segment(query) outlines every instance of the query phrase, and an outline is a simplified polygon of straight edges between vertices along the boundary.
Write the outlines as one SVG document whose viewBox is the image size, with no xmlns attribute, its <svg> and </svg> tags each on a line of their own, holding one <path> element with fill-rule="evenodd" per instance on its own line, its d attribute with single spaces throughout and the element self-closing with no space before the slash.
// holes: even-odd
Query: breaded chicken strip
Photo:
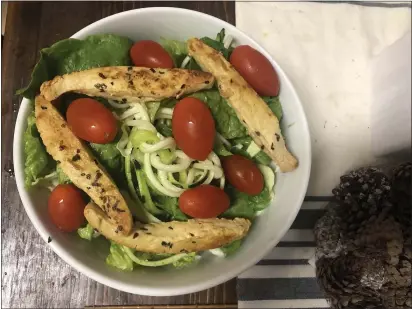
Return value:
<svg viewBox="0 0 412 309">
<path fill-rule="evenodd" d="M 270 156 L 283 172 L 288 172 L 293 170 L 297 167 L 298 163 L 297 159 L 287 150 L 279 125 L 279 121 L 267 105 L 235 69 L 219 52 L 205 44 L 200 39 L 189 39 L 188 44 L 189 55 L 193 57 L 202 69 L 213 74 L 217 81 L 220 94 L 225 98 L 235 111 L 238 117 L 245 125 L 255 142 Z"/>
<path fill-rule="evenodd" d="M 47 151 L 56 161 L 60 163 L 61 168 L 74 184 L 88 194 L 96 204 L 106 212 L 112 223 L 116 228 L 119 234 L 128 235 L 132 228 L 132 216 L 128 207 L 123 197 L 114 182 L 104 168 L 89 151 L 87 147 L 74 134 L 70 129 L 64 119 L 52 104 L 42 96 L 37 96 L 35 100 L 35 108 L 36 124 L 41 137 Z"/>
<path fill-rule="evenodd" d="M 167 98 L 173 97 L 178 98 L 182 95 L 195 92 L 204 89 L 210 89 L 214 82 L 214 78 L 210 73 L 180 69 L 158 69 L 138 67 L 115 66 L 111 67 L 105 67 L 76 72 L 55 77 L 54 79 L 43 83 L 40 90 L 42 95 L 50 102 L 66 92 L 73 92 L 116 100 L 120 102 L 143 102 L 158 101 Z"/>
<path fill-rule="evenodd" d="M 193 219 L 186 222 L 181 222 L 177 221 L 146 224 L 138 224 L 129 236 L 124 236 L 117 233 L 116 228 L 107 218 L 106 214 L 93 203 L 89 203 L 84 210 L 84 215 L 91 226 L 97 230 L 108 239 L 112 240 L 117 243 L 138 251 L 154 253 L 184 253 L 202 251 L 220 247 L 236 240 L 243 238 L 247 233 L 250 227 L 250 221 L 246 219 L 237 218 L 233 220 L 213 218 L 214 219 Z"/>
</svg>

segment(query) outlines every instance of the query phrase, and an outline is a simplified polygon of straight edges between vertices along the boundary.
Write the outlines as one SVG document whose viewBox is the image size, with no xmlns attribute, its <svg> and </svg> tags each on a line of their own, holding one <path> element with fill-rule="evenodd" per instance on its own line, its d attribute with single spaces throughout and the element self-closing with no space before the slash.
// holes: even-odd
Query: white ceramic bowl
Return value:
<svg viewBox="0 0 412 309">
<path fill-rule="evenodd" d="M 171 39 L 184 40 L 193 37 L 214 36 L 224 27 L 227 33 L 235 38 L 235 44 L 248 44 L 263 53 L 271 62 L 276 69 L 280 79 L 281 88 L 280 97 L 284 112 L 284 131 L 289 147 L 299 160 L 299 168 L 292 173 L 278 174 L 275 199 L 272 204 L 255 222 L 239 252 L 229 258 L 219 258 L 207 253 L 197 266 L 179 270 L 158 268 L 154 269 L 139 267 L 130 273 L 117 271 L 104 263 L 108 252 L 108 246 L 101 242 L 91 244 L 82 240 L 76 235 L 69 235 L 58 231 L 50 222 L 47 211 L 47 192 L 40 190 L 27 191 L 24 187 L 24 172 L 23 133 L 26 127 L 26 119 L 30 111 L 29 102 L 24 99 L 21 105 L 16 124 L 14 139 L 14 165 L 18 189 L 25 209 L 31 221 L 41 236 L 46 242 L 50 236 L 53 241 L 48 244 L 63 260 L 87 276 L 105 285 L 130 293 L 154 296 L 169 296 L 190 293 L 206 289 L 224 282 L 236 276 L 259 261 L 265 254 L 275 246 L 291 226 L 302 204 L 307 187 L 311 163 L 311 152 L 308 126 L 301 103 L 291 83 L 283 71 L 264 49 L 253 40 L 230 24 L 208 15 L 193 11 L 174 8 L 147 8 L 120 13 L 103 19 L 88 26 L 71 37 L 81 39 L 91 34 L 104 33 L 112 33 L 128 37 L 135 41 L 145 39 L 158 40 L 162 37 Z"/>
</svg>

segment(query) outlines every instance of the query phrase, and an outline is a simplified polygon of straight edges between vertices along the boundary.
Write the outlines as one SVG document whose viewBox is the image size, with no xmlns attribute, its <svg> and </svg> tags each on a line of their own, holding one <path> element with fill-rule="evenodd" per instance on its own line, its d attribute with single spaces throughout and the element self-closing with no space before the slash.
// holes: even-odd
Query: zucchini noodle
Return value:
<svg viewBox="0 0 412 309">
<path fill-rule="evenodd" d="M 178 187 L 174 185 L 169 181 L 167 172 L 159 170 L 158 173 L 159 178 L 160 182 L 165 188 L 169 190 L 174 191 L 177 193 L 183 193 L 184 189 Z"/>
<path fill-rule="evenodd" d="M 155 120 L 156 119 L 172 119 L 173 111 L 173 109 L 171 108 L 161 108 L 156 114 Z"/>
<path fill-rule="evenodd" d="M 139 149 L 144 153 L 151 153 L 164 149 L 174 149 L 176 145 L 174 139 L 170 137 L 168 137 L 152 145 L 144 142 L 140 145 Z"/>
<path fill-rule="evenodd" d="M 114 108 L 118 108 L 122 109 L 129 108 L 130 106 L 129 104 L 125 103 L 118 103 L 113 100 L 107 99 L 109 100 L 107 100 L 110 105 Z"/>
<path fill-rule="evenodd" d="M 150 162 L 153 167 L 160 171 L 171 172 L 180 172 L 185 170 L 190 166 L 191 162 L 190 160 L 180 159 L 178 159 L 178 163 L 176 164 L 165 164 L 161 162 L 160 158 L 157 153 L 153 153 L 151 154 L 150 155 Z"/>
<path fill-rule="evenodd" d="M 191 58 L 189 55 L 187 56 L 186 56 L 184 60 L 182 62 L 181 67 L 182 69 L 186 67 L 186 65 L 190 62 Z"/>
</svg>

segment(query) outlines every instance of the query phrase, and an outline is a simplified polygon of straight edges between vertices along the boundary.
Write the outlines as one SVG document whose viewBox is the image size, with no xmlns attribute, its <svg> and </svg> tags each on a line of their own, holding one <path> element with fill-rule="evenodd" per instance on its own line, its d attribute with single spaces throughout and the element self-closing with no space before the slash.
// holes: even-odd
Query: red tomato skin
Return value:
<svg viewBox="0 0 412 309">
<path fill-rule="evenodd" d="M 280 88 L 278 76 L 274 68 L 266 57 L 258 51 L 247 45 L 241 45 L 234 49 L 230 57 L 230 62 L 240 74 L 257 93 L 262 96 L 278 96 Z"/>
<path fill-rule="evenodd" d="M 187 155 L 191 158 L 201 161 L 205 160 L 213 149 L 214 140 L 216 132 L 214 120 L 210 111 L 206 104 L 195 98 L 187 97 L 178 102 L 175 107 L 172 118 L 172 130 L 177 146 Z"/>
<path fill-rule="evenodd" d="M 139 67 L 158 68 L 173 68 L 174 66 L 173 60 L 164 48 L 158 43 L 154 41 L 148 40 L 143 40 L 135 43 L 130 50 L 130 56 L 134 65 Z"/>
<path fill-rule="evenodd" d="M 203 185 L 187 190 L 183 192 L 179 199 L 179 207 L 182 212 L 194 218 L 214 218 L 221 214 L 228 209 L 230 204 L 230 200 L 228 196 L 224 191 L 217 187 L 210 185 Z"/>
<path fill-rule="evenodd" d="M 261 172 L 255 163 L 251 160 L 247 158 L 240 155 L 232 155 L 230 156 L 224 157 L 221 159 L 224 172 L 228 182 L 232 185 L 238 190 L 247 194 L 252 195 L 257 195 L 263 190 L 264 186 L 264 180 L 263 176 Z"/>
<path fill-rule="evenodd" d="M 102 103 L 90 98 L 81 98 L 73 101 L 69 106 L 66 113 L 66 118 L 69 126 L 76 136 L 86 141 L 101 144 L 111 143 L 116 137 L 118 129 L 116 120 L 112 113 Z"/>
<path fill-rule="evenodd" d="M 83 198 L 79 189 L 73 185 L 69 184 L 65 184 L 56 186 L 50 195 L 48 201 L 48 209 L 49 215 L 53 223 L 61 230 L 67 232 L 72 232 L 78 229 L 85 222 L 84 214 L 84 210 L 86 203 Z"/>
</svg>

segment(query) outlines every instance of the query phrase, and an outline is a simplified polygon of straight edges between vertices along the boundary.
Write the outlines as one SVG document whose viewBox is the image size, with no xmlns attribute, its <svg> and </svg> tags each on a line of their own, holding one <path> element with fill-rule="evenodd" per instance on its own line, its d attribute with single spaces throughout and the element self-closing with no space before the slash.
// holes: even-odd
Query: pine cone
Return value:
<svg viewBox="0 0 412 309">
<path fill-rule="evenodd" d="M 338 210 L 338 214 L 342 219 L 343 238 L 351 238 L 360 233 L 366 222 L 373 222 L 380 213 L 384 212 L 388 212 L 391 207 L 390 198 L 391 187 L 389 179 L 380 169 L 374 168 L 361 168 L 341 177 L 341 182 L 339 186 L 332 190 L 336 200 L 341 206 Z"/>
<path fill-rule="evenodd" d="M 390 180 L 381 170 L 374 168 L 359 169 L 341 177 L 341 184 L 333 190 L 336 201 L 327 206 L 325 215 L 319 219 L 314 230 L 317 248 L 317 276 L 320 285 L 333 308 L 358 309 L 401 309 L 412 308 L 411 270 L 412 256 L 410 237 L 411 231 L 411 193 L 408 189 L 411 185 L 411 164 L 407 163 L 397 168 Z"/>
</svg>

